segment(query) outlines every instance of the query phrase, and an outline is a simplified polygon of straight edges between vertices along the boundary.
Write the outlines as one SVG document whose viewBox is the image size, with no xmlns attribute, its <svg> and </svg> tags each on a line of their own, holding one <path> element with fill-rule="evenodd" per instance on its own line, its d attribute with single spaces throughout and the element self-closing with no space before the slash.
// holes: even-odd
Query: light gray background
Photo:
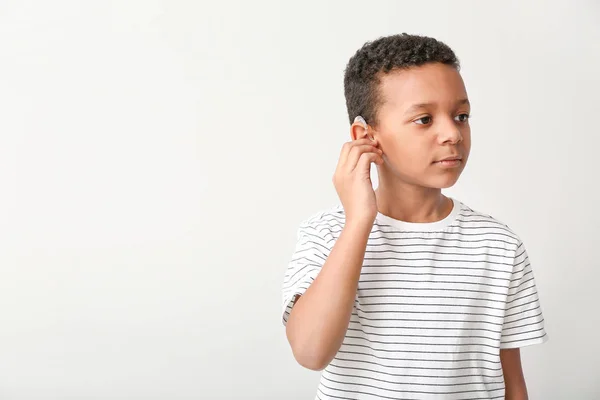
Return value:
<svg viewBox="0 0 600 400">
<path fill-rule="evenodd" d="M 319 374 L 303 369 L 293 361 L 281 322 L 281 284 L 301 220 L 338 201 L 331 179 L 342 143 L 350 139 L 341 80 L 347 60 L 365 41 L 389 34 L 405 32 L 434 36 L 450 45 L 458 55 L 472 106 L 473 153 L 458 184 L 446 193 L 507 223 L 525 240 L 533 265 L 550 342 L 523 350 L 525 372 L 531 399 L 600 399 L 598 283 L 599 207 L 600 6 L 594 1 L 433 2 L 367 1 L 257 2 L 135 1 L 0 1 L 0 217 L 0 399 L 313 399 Z"/>
</svg>

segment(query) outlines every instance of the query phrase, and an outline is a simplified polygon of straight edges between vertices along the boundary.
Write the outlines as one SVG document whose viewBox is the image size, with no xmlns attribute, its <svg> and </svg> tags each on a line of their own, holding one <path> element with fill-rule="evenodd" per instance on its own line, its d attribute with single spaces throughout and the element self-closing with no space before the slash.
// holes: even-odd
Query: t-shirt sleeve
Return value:
<svg viewBox="0 0 600 400">
<path fill-rule="evenodd" d="M 283 282 L 282 295 L 283 302 L 282 307 L 283 311 L 282 320 L 284 326 L 286 325 L 297 295 L 302 295 L 308 288 L 317 276 L 325 262 L 331 250 L 334 240 L 326 224 L 314 217 L 301 223 L 297 231 L 297 240 L 295 248 L 287 267 Z"/>
<path fill-rule="evenodd" d="M 500 349 L 517 348 L 546 342 L 549 337 L 545 330 L 544 319 L 531 264 L 524 244 L 520 242 L 515 255 L 509 287 L 502 330 Z"/>
</svg>

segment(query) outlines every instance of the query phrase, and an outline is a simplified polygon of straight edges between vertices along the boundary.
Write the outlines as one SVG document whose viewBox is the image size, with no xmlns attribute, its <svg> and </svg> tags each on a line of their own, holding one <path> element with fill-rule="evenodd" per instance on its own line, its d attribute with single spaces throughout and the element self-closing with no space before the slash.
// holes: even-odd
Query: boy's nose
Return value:
<svg viewBox="0 0 600 400">
<path fill-rule="evenodd" d="M 441 143 L 444 143 L 449 142 L 454 144 L 460 142 L 462 139 L 462 135 L 460 131 L 460 130 L 455 127 L 451 127 L 446 129 L 442 132 L 439 135 L 439 139 Z"/>
</svg>

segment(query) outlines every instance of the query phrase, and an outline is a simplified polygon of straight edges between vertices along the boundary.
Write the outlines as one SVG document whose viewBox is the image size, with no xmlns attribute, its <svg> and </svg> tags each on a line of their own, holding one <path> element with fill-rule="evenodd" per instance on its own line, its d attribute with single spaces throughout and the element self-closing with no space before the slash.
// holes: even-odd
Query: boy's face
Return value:
<svg viewBox="0 0 600 400">
<path fill-rule="evenodd" d="M 407 183 L 430 188 L 446 188 L 454 185 L 465 167 L 470 151 L 471 143 L 470 128 L 468 118 L 470 108 L 464 83 L 458 71 L 450 66 L 439 63 L 432 63 L 383 75 L 380 86 L 383 103 L 379 109 L 379 124 L 374 135 L 379 141 L 385 163 L 378 167 L 382 173 L 390 172 L 396 177 Z M 461 161 L 444 163 L 438 161 L 453 156 L 459 157 Z M 389 170 L 384 172 L 380 169 Z"/>
</svg>

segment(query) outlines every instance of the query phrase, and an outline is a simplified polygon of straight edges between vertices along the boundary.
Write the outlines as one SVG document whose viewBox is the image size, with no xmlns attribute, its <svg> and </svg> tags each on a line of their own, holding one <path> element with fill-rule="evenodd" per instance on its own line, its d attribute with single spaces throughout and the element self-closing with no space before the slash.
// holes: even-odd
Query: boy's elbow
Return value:
<svg viewBox="0 0 600 400">
<path fill-rule="evenodd" d="M 286 334 L 288 342 L 290 345 L 295 359 L 301 366 L 314 371 L 321 371 L 329 364 L 335 355 L 327 345 L 327 339 L 309 329 L 304 321 L 298 319 L 301 315 L 299 315 L 296 306 L 291 312 L 286 325 Z"/>
<path fill-rule="evenodd" d="M 329 364 L 330 360 L 329 360 L 317 351 L 306 349 L 303 350 L 295 348 L 292 345 L 292 350 L 294 357 L 299 364 L 305 368 L 315 371 L 321 371 Z"/>
<path fill-rule="evenodd" d="M 314 371 L 321 371 L 328 365 L 331 360 L 327 356 L 325 351 L 319 347 L 293 337 L 288 330 L 288 341 L 295 359 L 301 366 Z"/>
</svg>

